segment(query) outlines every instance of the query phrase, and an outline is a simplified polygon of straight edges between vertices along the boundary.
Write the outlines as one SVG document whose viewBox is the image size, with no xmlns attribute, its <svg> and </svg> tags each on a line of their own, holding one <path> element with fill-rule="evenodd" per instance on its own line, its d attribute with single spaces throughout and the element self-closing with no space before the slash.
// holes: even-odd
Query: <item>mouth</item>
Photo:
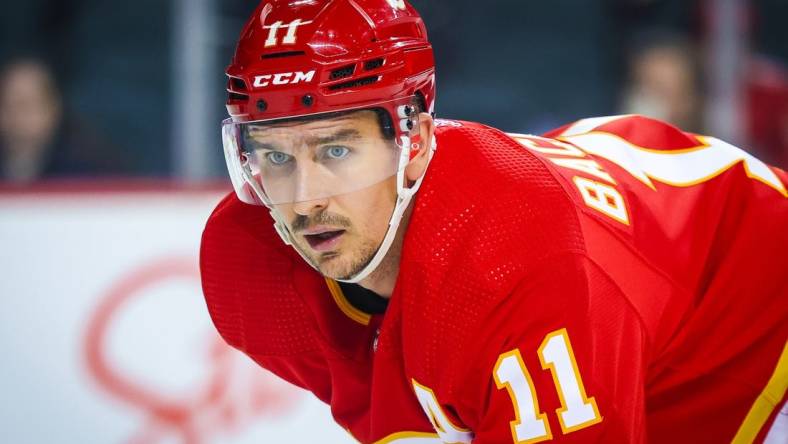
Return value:
<svg viewBox="0 0 788 444">
<path fill-rule="evenodd" d="M 307 242 L 313 250 L 320 252 L 325 252 L 334 250 L 344 234 L 345 234 L 345 230 L 329 230 L 316 233 L 305 234 L 303 235 Z"/>
</svg>

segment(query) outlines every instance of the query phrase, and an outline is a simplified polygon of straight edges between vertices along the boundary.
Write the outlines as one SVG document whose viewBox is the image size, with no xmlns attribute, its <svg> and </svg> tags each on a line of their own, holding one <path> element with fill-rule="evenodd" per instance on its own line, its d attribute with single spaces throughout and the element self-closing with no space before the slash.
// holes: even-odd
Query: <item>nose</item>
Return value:
<svg viewBox="0 0 788 444">
<path fill-rule="evenodd" d="M 308 216 L 316 212 L 324 210 L 328 205 L 328 198 L 322 198 L 313 200 L 297 202 L 293 203 L 293 210 L 296 214 L 304 216 Z"/>
<path fill-rule="evenodd" d="M 328 199 L 326 191 L 324 188 L 325 184 L 321 184 L 317 179 L 321 176 L 318 171 L 313 171 L 314 167 L 311 162 L 304 162 L 296 172 L 296 176 L 293 209 L 296 214 L 307 216 L 314 212 L 324 210 L 328 205 Z"/>
</svg>

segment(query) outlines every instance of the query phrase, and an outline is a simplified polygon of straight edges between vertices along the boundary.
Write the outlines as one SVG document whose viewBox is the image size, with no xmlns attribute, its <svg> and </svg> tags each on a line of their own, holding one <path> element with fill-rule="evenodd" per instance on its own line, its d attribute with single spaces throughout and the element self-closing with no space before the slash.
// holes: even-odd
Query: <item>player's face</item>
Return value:
<svg viewBox="0 0 788 444">
<path fill-rule="evenodd" d="M 314 155 L 324 149 L 318 147 L 312 154 L 295 159 L 289 177 L 299 178 L 286 186 L 292 189 L 287 192 L 295 196 L 327 196 L 277 204 L 273 207 L 282 215 L 294 237 L 294 245 L 325 276 L 338 279 L 349 278 L 362 270 L 375 254 L 385 235 L 396 200 L 396 176 L 390 174 L 368 186 L 369 179 L 364 176 L 391 164 L 398 153 L 393 141 L 383 139 L 376 114 L 369 110 L 336 118 L 290 126 L 290 130 L 320 135 L 321 141 L 331 140 L 324 155 Z M 337 194 L 319 188 L 335 183 L 318 173 L 327 169 L 349 171 L 348 180 L 357 180 L 365 186 L 357 190 L 351 185 L 338 185 L 338 189 L 354 189 L 354 191 Z M 331 178 L 337 178 L 346 173 L 332 173 Z M 328 167 L 324 165 L 326 156 L 331 159 Z"/>
</svg>

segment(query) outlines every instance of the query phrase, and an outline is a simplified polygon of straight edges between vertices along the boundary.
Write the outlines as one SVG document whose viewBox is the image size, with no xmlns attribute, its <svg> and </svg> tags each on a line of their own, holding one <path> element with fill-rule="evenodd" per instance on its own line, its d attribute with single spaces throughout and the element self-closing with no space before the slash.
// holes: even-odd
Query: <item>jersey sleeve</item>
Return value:
<svg viewBox="0 0 788 444">
<path fill-rule="evenodd" d="M 645 442 L 644 379 L 648 342 L 639 319 L 616 284 L 594 263 L 583 254 L 571 253 L 544 262 L 540 269 L 531 273 L 493 309 L 482 324 L 473 346 L 469 347 L 469 362 L 474 363 L 458 382 L 459 416 L 472 428 L 476 444 L 535 442 L 587 443 L 592 442 Z"/>
<path fill-rule="evenodd" d="M 320 291 L 326 291 L 324 281 L 309 270 L 278 238 L 265 208 L 242 204 L 232 193 L 219 204 L 207 222 L 202 238 L 200 260 L 202 288 L 209 314 L 218 332 L 227 343 L 245 354 L 260 365 L 290 383 L 310 391 L 326 403 L 330 402 L 331 382 L 327 363 L 323 353 L 313 316 L 304 299 L 294 285 L 296 269 L 307 269 L 300 275 L 299 288 L 302 293 L 321 295 Z"/>
</svg>

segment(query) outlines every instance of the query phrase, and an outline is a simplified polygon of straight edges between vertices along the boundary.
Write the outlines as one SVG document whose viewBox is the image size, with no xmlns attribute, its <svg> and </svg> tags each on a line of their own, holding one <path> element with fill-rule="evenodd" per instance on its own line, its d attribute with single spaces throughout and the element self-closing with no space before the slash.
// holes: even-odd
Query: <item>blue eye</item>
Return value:
<svg viewBox="0 0 788 444">
<path fill-rule="evenodd" d="M 289 161 L 293 157 L 289 155 L 282 152 L 276 151 L 272 151 L 265 154 L 265 156 L 268 162 L 274 165 L 279 166 L 283 165 Z"/>
<path fill-rule="evenodd" d="M 341 159 L 347 156 L 350 152 L 349 148 L 342 146 L 333 146 L 326 149 L 326 154 L 329 158 L 336 159 Z"/>
</svg>

